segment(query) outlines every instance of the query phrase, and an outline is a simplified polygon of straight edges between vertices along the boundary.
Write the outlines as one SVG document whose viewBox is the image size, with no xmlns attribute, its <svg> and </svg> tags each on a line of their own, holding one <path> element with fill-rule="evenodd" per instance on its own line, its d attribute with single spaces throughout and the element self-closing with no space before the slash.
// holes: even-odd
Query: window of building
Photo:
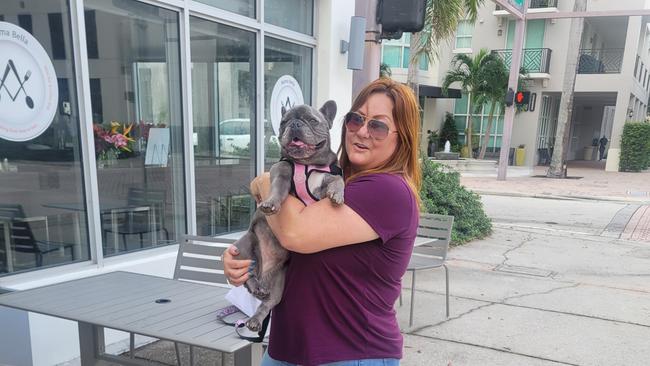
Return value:
<svg viewBox="0 0 650 366">
<path fill-rule="evenodd" d="M 247 229 L 254 206 L 245 183 L 251 181 L 255 174 L 255 126 L 256 122 L 255 81 L 255 33 L 198 18 L 190 17 L 191 34 L 192 84 L 195 178 L 197 231 L 199 235 L 214 235 Z"/>
<path fill-rule="evenodd" d="M 389 66 L 391 68 L 408 68 L 410 59 L 410 33 L 405 33 L 400 39 L 394 40 L 387 40 L 382 43 L 382 62 Z M 428 63 L 424 54 L 420 58 L 418 68 L 423 71 L 428 70 Z"/>
<path fill-rule="evenodd" d="M 256 16 L 255 7 L 255 0 L 194 0 L 201 3 L 202 3 L 235 13 L 253 18 Z"/>
<path fill-rule="evenodd" d="M 134 1 L 106 2 L 102 0 L 86 0 L 85 11 L 94 11 L 97 28 L 103 30 L 97 34 L 97 48 L 102 50 L 98 58 L 89 63 L 90 78 L 98 80 L 90 98 L 101 102 L 101 111 L 93 110 L 99 201 L 104 256 L 112 255 L 176 242 L 178 236 L 186 232 L 181 95 L 179 31 L 178 13 L 173 11 Z"/>
<path fill-rule="evenodd" d="M 265 115 L 264 138 L 265 160 L 265 170 L 268 171 L 273 164 L 277 162 L 280 157 L 280 151 L 276 136 L 270 123 L 271 119 L 270 114 L 270 102 L 274 86 L 280 77 L 284 75 L 291 75 L 298 83 L 303 95 L 304 104 L 311 104 L 312 98 L 312 49 L 307 47 L 291 43 L 270 37 L 265 37 L 264 61 Z"/>
<path fill-rule="evenodd" d="M 72 63 L 52 62 L 56 76 L 53 80 L 58 91 L 58 100 L 51 101 L 55 104 L 52 119 L 43 124 L 42 132 L 34 132 L 24 140 L 12 138 L 6 135 L 0 136 L 0 229 L 0 276 L 47 267 L 88 260 L 90 256 L 86 216 L 85 194 L 82 175 L 79 109 L 77 102 L 76 71 Z M 67 0 L 56 0 L 44 2 L 33 0 L 5 0 L 3 18 L 17 35 L 33 36 L 45 51 L 45 63 L 57 58 L 72 60 L 73 51 L 71 25 L 68 17 L 61 18 L 60 14 L 67 14 L 70 10 Z M 13 121 L 21 125 L 21 117 L 33 123 L 43 117 L 38 112 L 44 110 L 47 97 L 44 85 L 48 80 L 41 73 L 44 69 L 30 58 L 27 49 L 17 48 L 10 53 L 24 61 L 16 62 L 0 55 L 0 67 L 5 71 L 0 90 L 0 110 L 7 119 L 0 123 L 5 127 Z M 55 46 L 51 36 L 54 30 L 60 35 Z M 59 14 L 55 23 L 48 20 L 48 14 Z"/>
<path fill-rule="evenodd" d="M 457 27 L 455 43 L 455 49 L 470 49 L 472 41 L 472 35 L 474 28 L 474 23 L 470 20 L 460 20 Z"/>
<path fill-rule="evenodd" d="M 264 11 L 265 22 L 278 26 L 309 35 L 313 35 L 313 16 L 314 0 L 265 0 Z"/>
<path fill-rule="evenodd" d="M 454 118 L 459 135 L 459 144 L 466 144 L 466 130 L 470 122 L 470 108 L 474 108 L 473 103 L 470 103 L 470 94 L 463 93 L 462 98 L 455 100 Z M 491 105 L 485 104 L 473 113 L 472 124 L 472 139 L 475 148 L 482 145 L 484 137 L 488 127 L 489 114 Z M 504 118 L 504 111 L 497 105 L 494 115 L 492 126 L 490 133 L 488 147 L 487 151 L 495 152 L 500 150 L 503 132 Z"/>
</svg>

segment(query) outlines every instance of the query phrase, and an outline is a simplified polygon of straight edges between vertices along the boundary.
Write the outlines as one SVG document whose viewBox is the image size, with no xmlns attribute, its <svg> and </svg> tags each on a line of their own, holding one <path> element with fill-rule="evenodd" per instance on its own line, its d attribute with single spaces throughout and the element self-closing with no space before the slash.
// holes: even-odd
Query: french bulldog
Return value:
<svg viewBox="0 0 650 366">
<path fill-rule="evenodd" d="M 333 204 L 339 205 L 343 203 L 344 195 L 344 181 L 339 168 L 335 166 L 337 158 L 330 148 L 330 132 L 336 112 L 336 102 L 329 100 L 319 110 L 307 105 L 300 105 L 287 110 L 283 106 L 279 135 L 281 150 L 281 160 L 270 168 L 271 185 L 270 196 L 260 203 L 253 217 L 247 233 L 234 244 L 240 252 L 237 259 L 253 259 L 257 264 L 252 268 L 250 278 L 246 281 L 245 286 L 251 294 L 262 301 L 256 312 L 245 324 L 251 331 L 259 332 L 265 319 L 273 307 L 279 303 L 283 293 L 285 281 L 286 264 L 289 254 L 280 244 L 267 223 L 265 216 L 278 213 L 282 203 L 291 192 L 306 204 L 328 197 Z"/>
</svg>

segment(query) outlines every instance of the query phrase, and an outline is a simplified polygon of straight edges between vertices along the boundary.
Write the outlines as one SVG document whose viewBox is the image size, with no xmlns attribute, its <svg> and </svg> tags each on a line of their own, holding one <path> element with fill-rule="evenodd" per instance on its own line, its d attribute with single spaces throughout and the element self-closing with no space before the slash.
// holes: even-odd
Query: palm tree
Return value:
<svg viewBox="0 0 650 366">
<path fill-rule="evenodd" d="M 571 23 L 567 53 L 567 60 L 562 89 L 562 96 L 560 104 L 555 139 L 555 144 L 549 168 L 547 172 L 547 177 L 552 178 L 566 178 L 566 173 L 564 167 L 564 162 L 566 158 L 569 136 L 569 125 L 572 118 L 573 103 L 576 75 L 579 56 L 579 52 L 584 24 L 584 18 L 574 18 Z M 585 12 L 587 0 L 575 0 L 573 12 Z"/>
<path fill-rule="evenodd" d="M 484 0 L 427 0 L 425 12 L 425 21 L 423 30 L 412 34 L 410 41 L 410 48 L 409 63 L 407 79 L 407 84 L 413 88 L 417 95 L 416 78 L 418 65 L 423 54 L 426 58 L 428 64 L 432 63 L 438 55 L 438 46 L 442 40 L 451 41 L 457 29 L 459 21 L 466 18 L 472 21 L 476 19 L 479 7 L 483 4 Z"/>
<path fill-rule="evenodd" d="M 447 94 L 450 85 L 456 82 L 460 83 L 463 92 L 469 94 L 470 102 L 470 106 L 469 123 L 466 132 L 466 138 L 467 144 L 471 155 L 472 149 L 472 128 L 474 111 L 481 107 L 482 103 L 476 103 L 482 98 L 481 96 L 487 88 L 484 72 L 487 67 L 488 69 L 490 63 L 496 62 L 497 56 L 491 53 L 486 49 L 481 49 L 473 58 L 469 55 L 463 54 L 459 54 L 454 57 L 452 61 L 452 67 L 445 76 L 442 87 L 443 96 Z"/>
<path fill-rule="evenodd" d="M 504 100 L 508 86 L 509 76 L 509 70 L 502 58 L 493 54 L 485 63 L 481 71 L 481 82 L 479 87 L 479 91 L 474 98 L 476 105 L 480 106 L 488 104 L 490 105 L 487 128 L 485 132 L 478 159 L 484 159 L 489 140 L 495 113 L 498 107 L 501 111 L 505 110 Z"/>
</svg>

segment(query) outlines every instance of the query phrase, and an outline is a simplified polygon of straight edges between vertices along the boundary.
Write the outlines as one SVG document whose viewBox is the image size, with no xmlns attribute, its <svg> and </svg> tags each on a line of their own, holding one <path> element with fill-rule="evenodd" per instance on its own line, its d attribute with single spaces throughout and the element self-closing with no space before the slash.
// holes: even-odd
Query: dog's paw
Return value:
<svg viewBox="0 0 650 366">
<path fill-rule="evenodd" d="M 344 194 L 343 190 L 328 190 L 327 195 L 333 204 L 337 205 L 341 205 L 344 201 Z"/>
<path fill-rule="evenodd" d="M 280 207 L 280 203 L 275 200 L 271 199 L 268 199 L 260 203 L 259 208 L 263 213 L 267 215 L 271 215 L 275 214 L 279 211 Z"/>
<path fill-rule="evenodd" d="M 253 317 L 249 319 L 248 319 L 245 324 L 248 329 L 254 332 L 258 332 L 261 330 L 262 326 L 261 322 L 257 319 L 258 318 Z"/>
<path fill-rule="evenodd" d="M 270 292 L 266 289 L 260 286 L 258 286 L 252 293 L 255 297 L 261 300 L 264 300 L 268 298 L 270 294 Z"/>
</svg>

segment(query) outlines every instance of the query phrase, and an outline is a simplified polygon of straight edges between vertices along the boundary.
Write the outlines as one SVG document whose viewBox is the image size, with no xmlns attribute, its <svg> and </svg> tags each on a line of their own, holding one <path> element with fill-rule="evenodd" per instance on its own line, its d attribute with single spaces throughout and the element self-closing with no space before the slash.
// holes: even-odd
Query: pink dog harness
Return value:
<svg viewBox="0 0 650 366">
<path fill-rule="evenodd" d="M 283 159 L 282 160 L 290 163 L 292 167 L 292 180 L 291 193 L 299 199 L 306 205 L 309 205 L 319 200 L 310 190 L 308 184 L 309 176 L 314 172 L 321 172 L 336 175 L 342 175 L 342 170 L 334 163 L 328 166 L 326 165 L 306 165 Z"/>
</svg>

